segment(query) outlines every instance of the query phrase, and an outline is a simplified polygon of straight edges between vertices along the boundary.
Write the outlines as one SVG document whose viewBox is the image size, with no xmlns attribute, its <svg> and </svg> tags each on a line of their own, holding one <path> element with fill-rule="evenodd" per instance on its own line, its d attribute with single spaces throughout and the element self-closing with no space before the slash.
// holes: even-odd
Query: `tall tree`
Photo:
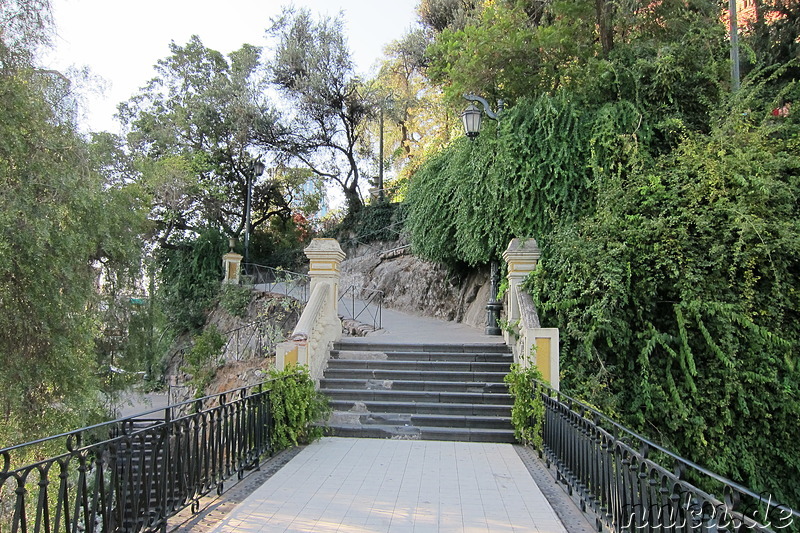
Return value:
<svg viewBox="0 0 800 533">
<path fill-rule="evenodd" d="M 36 69 L 29 38 L 5 40 L 5 31 L 0 49 L 0 186 L 0 297 L 0 375 L 0 440 L 6 443 L 86 422 L 91 413 L 99 413 L 95 342 L 100 325 L 97 288 L 102 279 L 136 267 L 140 245 L 138 234 L 142 220 L 142 199 L 135 189 L 106 178 L 99 170 L 87 143 L 77 132 L 74 124 L 49 101 L 53 81 L 61 90 L 64 77 Z M 37 27 L 45 14 L 28 12 L 26 20 Z M 42 28 L 20 28 L 20 35 L 33 35 Z"/>
<path fill-rule="evenodd" d="M 284 154 L 284 163 L 290 167 L 300 164 L 308 168 L 316 175 L 340 186 L 350 211 L 357 211 L 362 205 L 360 186 L 365 160 L 364 130 L 367 119 L 377 111 L 369 105 L 369 99 L 361 81 L 355 74 L 352 60 L 343 32 L 341 18 L 323 18 L 316 22 L 308 10 L 288 8 L 274 22 L 270 31 L 277 40 L 274 58 L 270 64 L 271 80 L 292 105 L 282 120 L 278 138 L 265 139 Z"/>
<path fill-rule="evenodd" d="M 253 178 L 254 154 L 264 155 L 275 132 L 277 117 L 264 95 L 265 81 L 260 74 L 260 49 L 246 44 L 227 57 L 204 46 L 196 35 L 185 45 L 170 44 L 171 55 L 156 64 L 157 75 L 131 100 L 119 106 L 119 117 L 129 129 L 127 144 L 137 157 L 144 181 L 154 195 L 153 218 L 157 225 L 157 240 L 163 244 L 182 239 L 186 232 L 196 233 L 209 224 L 219 227 L 230 237 L 239 237 L 245 229 L 245 210 L 249 179 L 255 179 L 252 188 L 252 229 L 264 224 L 271 216 L 291 217 L 293 201 L 302 196 L 304 183 L 284 179 L 272 174 Z"/>
<path fill-rule="evenodd" d="M 384 112 L 385 146 L 385 164 L 399 170 L 427 151 L 448 142 L 456 117 L 443 102 L 441 90 L 430 83 L 425 73 L 426 64 L 425 51 L 430 42 L 430 32 L 419 28 L 410 32 L 402 38 L 388 45 L 385 51 L 385 58 L 375 82 L 376 106 L 382 106 Z M 377 137 L 376 124 L 369 130 L 373 138 Z"/>
</svg>

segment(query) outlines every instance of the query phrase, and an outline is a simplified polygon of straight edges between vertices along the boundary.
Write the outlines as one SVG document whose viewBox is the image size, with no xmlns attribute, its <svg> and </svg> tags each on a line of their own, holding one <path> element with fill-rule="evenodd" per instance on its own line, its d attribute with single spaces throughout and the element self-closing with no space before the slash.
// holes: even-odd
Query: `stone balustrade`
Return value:
<svg viewBox="0 0 800 533">
<path fill-rule="evenodd" d="M 542 328 L 531 296 L 521 287 L 529 274 L 536 268 L 540 254 L 538 245 L 533 238 L 526 239 L 513 239 L 502 256 L 507 263 L 509 287 L 506 293 L 507 298 L 506 319 L 510 327 L 503 332 L 506 343 L 512 348 L 515 362 L 525 369 L 532 364 L 539 369 L 543 377 L 554 389 L 559 390 L 560 355 L 559 350 L 559 328 Z"/>
<path fill-rule="evenodd" d="M 311 295 L 296 326 L 288 340 L 277 345 L 276 350 L 276 366 L 280 371 L 290 364 L 306 365 L 312 378 L 318 383 L 324 371 L 332 344 L 340 339 L 342 334 L 342 326 L 337 311 L 340 279 L 340 264 L 345 255 L 336 239 L 313 239 L 311 243 L 304 251 L 310 262 L 309 275 L 311 279 L 310 289 Z"/>
</svg>

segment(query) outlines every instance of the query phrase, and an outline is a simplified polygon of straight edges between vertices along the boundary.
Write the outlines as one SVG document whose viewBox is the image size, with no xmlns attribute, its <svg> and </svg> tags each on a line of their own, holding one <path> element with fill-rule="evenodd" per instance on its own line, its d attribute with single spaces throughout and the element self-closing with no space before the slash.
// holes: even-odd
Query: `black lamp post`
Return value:
<svg viewBox="0 0 800 533">
<path fill-rule="evenodd" d="M 480 134 L 482 115 L 484 111 L 489 118 L 499 121 L 503 108 L 503 101 L 499 99 L 497 113 L 492 111 L 488 102 L 480 96 L 465 94 L 464 98 L 472 102 L 461 115 L 462 120 L 467 137 L 474 139 Z M 487 313 L 485 335 L 501 335 L 502 331 L 498 323 L 503 304 L 497 300 L 499 281 L 499 268 L 496 260 L 492 260 L 490 266 L 490 291 L 489 300 L 486 306 Z M 482 104 L 483 110 L 476 106 L 475 102 Z"/>
<path fill-rule="evenodd" d="M 252 162 L 251 171 L 247 176 L 246 206 L 245 207 L 245 225 L 244 248 L 244 261 L 246 265 L 249 264 L 249 239 L 251 228 L 251 208 L 253 181 L 259 176 L 263 174 L 265 167 L 264 163 L 259 160 L 261 159 L 257 159 Z"/>
</svg>

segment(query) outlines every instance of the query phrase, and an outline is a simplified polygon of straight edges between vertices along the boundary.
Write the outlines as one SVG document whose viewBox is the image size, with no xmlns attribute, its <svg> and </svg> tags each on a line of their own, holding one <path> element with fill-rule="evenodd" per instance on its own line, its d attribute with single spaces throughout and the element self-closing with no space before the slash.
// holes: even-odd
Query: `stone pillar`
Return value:
<svg viewBox="0 0 800 533">
<path fill-rule="evenodd" d="M 517 289 L 537 266 L 540 253 L 537 242 L 532 238 L 513 238 L 507 249 L 502 255 L 507 264 L 509 286 L 507 292 L 507 321 L 512 324 L 521 318 L 520 308 Z"/>
<path fill-rule="evenodd" d="M 243 256 L 232 251 L 231 251 L 223 256 L 223 260 L 224 278 L 223 283 L 234 284 L 238 284 L 239 282 L 241 259 L 242 261 Z"/>
<path fill-rule="evenodd" d="M 309 294 L 313 293 L 314 289 L 319 282 L 324 281 L 328 282 L 332 289 L 331 296 L 326 303 L 326 309 L 325 313 L 331 325 L 337 328 L 338 334 L 335 340 L 338 341 L 341 337 L 341 324 L 338 318 L 338 306 L 340 277 L 340 264 L 346 256 L 342 250 L 337 240 L 330 238 L 314 238 L 304 252 L 310 262 L 309 271 L 310 281 Z"/>
</svg>

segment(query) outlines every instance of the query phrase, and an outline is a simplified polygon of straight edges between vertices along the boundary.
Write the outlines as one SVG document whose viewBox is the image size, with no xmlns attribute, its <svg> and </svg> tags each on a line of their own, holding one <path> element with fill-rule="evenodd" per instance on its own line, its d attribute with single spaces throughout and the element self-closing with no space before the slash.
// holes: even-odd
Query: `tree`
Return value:
<svg viewBox="0 0 800 533">
<path fill-rule="evenodd" d="M 373 106 L 383 108 L 385 131 L 385 165 L 401 171 L 406 166 L 419 159 L 423 154 L 447 143 L 457 118 L 443 102 L 441 90 L 430 83 L 425 73 L 426 64 L 425 51 L 430 42 L 429 32 L 420 28 L 410 32 L 402 38 L 388 45 L 385 51 L 386 56 L 374 84 L 377 102 Z M 377 125 L 373 121 L 370 128 L 371 139 L 378 137 Z"/>
<path fill-rule="evenodd" d="M 350 212 L 357 211 L 362 205 L 360 186 L 364 156 L 368 148 L 364 143 L 364 131 L 366 120 L 378 110 L 372 108 L 360 79 L 355 75 L 351 58 L 342 29 L 342 20 L 329 18 L 314 21 L 308 10 L 287 8 L 274 22 L 270 31 L 277 40 L 274 57 L 270 63 L 271 81 L 289 101 L 291 109 L 281 120 L 277 137 L 261 139 L 282 152 L 285 166 L 306 166 L 317 176 L 340 185 Z"/>
<path fill-rule="evenodd" d="M 217 225 L 229 237 L 239 237 L 245 229 L 245 210 L 248 182 L 252 177 L 254 153 L 264 154 L 274 133 L 277 117 L 264 96 L 265 81 L 260 75 L 260 49 L 246 44 L 226 58 L 218 52 L 204 46 L 196 35 L 185 45 L 170 44 L 171 55 L 156 64 L 157 75 L 133 99 L 119 106 L 119 117 L 128 128 L 127 145 L 135 155 L 143 181 L 154 197 L 152 216 L 156 224 L 158 242 L 163 245 L 183 238 L 186 233 L 196 233 L 209 224 Z M 254 181 L 252 192 L 253 214 L 251 228 L 256 229 L 274 215 L 288 220 L 292 212 L 292 204 L 303 196 L 303 182 L 282 179 L 271 172 Z"/>
<path fill-rule="evenodd" d="M 50 102 L 51 81 L 63 90 L 63 76 L 38 70 L 32 62 L 31 40 L 46 13 L 34 13 L 45 3 L 29 2 L 3 3 L 3 9 L 20 5 L 32 27 L 17 30 L 25 38 L 5 40 L 9 34 L 3 32 L 0 48 L 0 182 L 0 315 L 0 379 L 4 383 L 0 395 L 0 441 L 17 441 L 84 424 L 100 413 L 95 345 L 100 324 L 97 287 L 105 278 L 136 270 L 140 245 L 138 236 L 143 220 L 142 200 L 134 189 L 105 178 L 95 161 L 91 147 L 77 132 L 74 124 Z"/>
</svg>

